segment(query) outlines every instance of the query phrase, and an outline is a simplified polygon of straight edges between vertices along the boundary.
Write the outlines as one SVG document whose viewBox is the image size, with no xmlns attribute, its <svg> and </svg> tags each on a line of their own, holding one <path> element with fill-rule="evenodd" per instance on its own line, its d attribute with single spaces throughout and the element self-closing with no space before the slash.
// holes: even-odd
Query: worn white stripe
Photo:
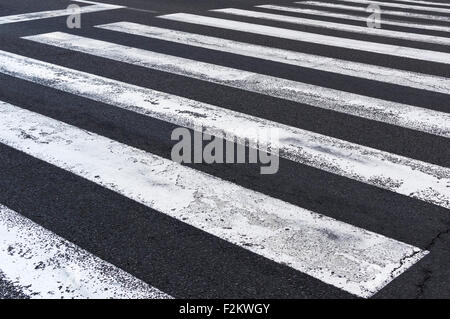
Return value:
<svg viewBox="0 0 450 319">
<path fill-rule="evenodd" d="M 271 96 L 362 117 L 429 133 L 441 133 L 445 137 L 450 137 L 450 114 L 412 106 L 313 85 L 246 71 L 159 53 L 59 32 L 24 37 L 23 38 L 42 43 L 132 64 L 211 82 Z M 417 114 L 422 114 L 424 117 L 418 118 Z"/>
<path fill-rule="evenodd" d="M 343 13 L 339 13 L 322 10 L 318 10 L 296 7 L 283 6 L 271 5 L 260 5 L 255 7 L 273 10 L 298 13 L 311 15 L 315 15 L 321 17 L 330 17 L 362 22 L 367 23 L 367 17 L 348 14 Z M 382 16 L 381 26 L 399 26 L 411 28 L 431 30 L 437 31 L 450 32 L 450 27 L 422 23 L 402 21 L 390 20 Z"/>
<path fill-rule="evenodd" d="M 427 252 L 414 247 L 298 207 L 181 165 L 157 156 L 86 131 L 5 103 L 0 103 L 0 111 L 7 116 L 0 117 L 0 142 L 64 169 L 168 215 L 277 262 L 284 263 L 295 269 L 361 297 L 369 297 L 424 256 Z"/>
<path fill-rule="evenodd" d="M 328 29 L 362 34 L 393 38 L 414 41 L 430 43 L 442 45 L 450 45 L 450 38 L 419 34 L 388 30 L 384 29 L 371 28 L 360 26 L 330 22 L 326 21 L 314 20 L 304 18 L 281 15 L 267 13 L 254 11 L 231 8 L 227 8 L 223 9 L 209 10 L 212 11 L 235 15 L 269 20 L 302 25 L 318 27 Z"/>
<path fill-rule="evenodd" d="M 239 143 L 250 142 L 266 150 L 267 144 L 280 149 L 282 156 L 294 161 L 382 188 L 444 207 L 450 209 L 450 195 L 448 191 L 450 184 L 450 169 L 400 156 L 289 126 L 200 102 L 145 88 L 44 62 L 0 50 L 0 72 L 12 76 L 70 93 L 126 109 L 178 125 L 193 128 L 204 127 L 209 135 L 221 135 L 226 132 L 228 139 L 235 137 Z M 271 141 L 269 136 L 257 136 L 255 132 L 268 132 L 272 129 L 279 131 L 279 141 Z"/>
<path fill-rule="evenodd" d="M 151 13 L 155 13 L 158 11 L 150 10 L 149 10 L 138 8 L 126 6 L 122 7 L 128 10 L 144 12 Z M 96 2 L 92 1 L 82 0 L 72 0 L 75 1 L 84 3 L 93 4 L 106 4 L 104 3 Z"/>
<path fill-rule="evenodd" d="M 6 16 L 0 17 L 0 25 L 5 24 L 21 22 L 43 19 L 65 16 L 73 14 L 73 10 L 69 9 L 62 9 L 60 10 L 54 10 L 37 12 Z M 123 6 L 105 4 L 97 5 L 86 6 L 80 7 L 80 13 L 82 14 L 123 8 Z"/>
<path fill-rule="evenodd" d="M 415 0 L 394 0 L 397 2 L 409 3 L 416 4 L 421 4 L 437 6 L 446 7 L 450 8 L 450 4 L 446 4 L 441 2 L 423 1 Z"/>
<path fill-rule="evenodd" d="M 432 20 L 443 21 L 448 22 L 449 17 L 433 15 L 424 14 L 408 12 L 403 10 L 389 10 L 383 7 L 381 9 L 381 15 L 385 14 L 405 18 L 413 18 L 429 20 L 434 21 Z M 311 5 L 332 8 L 348 10 L 358 12 L 363 12 L 367 13 L 368 12 L 366 7 L 359 7 L 348 5 L 339 4 L 322 2 L 316 1 L 308 1 L 304 2 L 294 2 L 298 4 Z"/>
<path fill-rule="evenodd" d="M 363 0 L 339 0 L 339 1 L 366 5 L 375 4 L 386 6 L 394 8 L 398 8 L 411 9 L 425 11 L 433 12 L 450 13 L 450 7 L 449 9 L 443 8 L 439 8 L 428 6 L 423 6 L 411 4 L 403 4 L 391 2 L 380 1 L 370 0 L 371 1 Z M 304 2 L 307 3 L 309 2 Z"/>
<path fill-rule="evenodd" d="M 0 204 L 0 271 L 5 277 L 9 281 L 26 295 L 32 298 L 58 299 L 63 298 L 96 298 L 151 298 L 166 299 L 170 297 L 120 269 L 106 262 L 40 226 L 16 212 Z M 5 104 L 1 103 L 2 115 Z"/>
<path fill-rule="evenodd" d="M 399 85 L 443 93 L 450 94 L 450 79 L 448 78 L 395 69 L 350 61 L 343 60 L 298 52 L 263 46 L 196 34 L 144 25 L 127 22 L 119 22 L 115 23 L 95 26 L 104 29 L 179 43 L 214 50 L 236 54 L 272 61 L 329 72 L 384 82 Z"/>
<path fill-rule="evenodd" d="M 359 50 L 374 53 L 386 54 L 388 55 L 448 64 L 450 64 L 450 53 L 425 50 L 412 48 L 366 41 L 330 36 L 287 29 L 223 19 L 184 13 L 168 14 L 158 17 L 161 18 L 181 22 L 190 23 L 238 31 L 269 36 L 297 41 L 307 42 L 336 47 Z"/>
<path fill-rule="evenodd" d="M 82 3 L 97 5 L 104 5 L 107 3 L 102 2 L 98 2 L 86 0 L 70 0 L 72 1 Z"/>
</svg>

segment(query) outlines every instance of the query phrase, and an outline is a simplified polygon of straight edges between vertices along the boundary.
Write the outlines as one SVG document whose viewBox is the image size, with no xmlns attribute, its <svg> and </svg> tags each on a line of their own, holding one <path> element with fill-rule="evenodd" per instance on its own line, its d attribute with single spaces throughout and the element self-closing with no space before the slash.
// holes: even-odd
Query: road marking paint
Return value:
<svg viewBox="0 0 450 319">
<path fill-rule="evenodd" d="M 449 17 L 433 15 L 415 13 L 398 10 L 389 10 L 382 7 L 381 14 L 396 16 L 404 18 L 413 18 L 429 20 L 441 21 L 448 22 Z M 361 12 L 368 13 L 366 7 L 359 7 L 348 5 L 329 3 L 314 1 L 307 1 L 303 2 L 294 2 L 298 4 L 309 5 L 332 8 L 348 10 L 356 12 Z"/>
<path fill-rule="evenodd" d="M 0 204 L 0 270 L 2 274 L 26 295 L 32 298 L 46 299 L 75 298 L 93 298 L 97 299 L 114 298 L 151 298 L 166 299 L 170 297 L 120 269 L 106 262 L 42 227 L 12 210 Z M 0 109 L 6 104 L 0 103 Z"/>
<path fill-rule="evenodd" d="M 66 16 L 73 14 L 73 10 L 69 9 L 63 9 L 59 10 L 55 10 L 36 12 L 22 14 L 12 15 L 0 17 L 0 25 L 5 24 L 21 22 L 36 20 L 44 19 L 57 17 Z M 123 8 L 122 6 L 106 4 L 100 5 L 95 5 L 80 7 L 80 14 L 90 13 Z"/>
<path fill-rule="evenodd" d="M 373 28 L 369 28 L 366 26 L 359 26 L 309 19 L 261 12 L 231 8 L 227 8 L 223 9 L 209 10 L 211 11 L 240 16 L 277 21 L 294 24 L 311 26 L 334 30 L 371 35 L 414 41 L 444 45 L 450 45 L 450 38 L 404 32 Z"/>
<path fill-rule="evenodd" d="M 367 23 L 367 17 L 348 14 L 342 13 L 338 13 L 322 10 L 318 10 L 295 7 L 272 5 L 259 5 L 255 7 L 286 12 L 290 12 L 304 14 L 313 15 L 321 17 L 330 17 L 363 22 Z M 433 25 L 422 23 L 402 21 L 390 20 L 383 17 L 382 22 L 382 26 L 399 26 L 411 28 L 431 30 L 437 31 L 450 32 L 450 27 L 448 27 L 437 25 Z"/>
<path fill-rule="evenodd" d="M 400 57 L 446 64 L 450 64 L 450 53 L 419 49 L 379 43 L 351 39 L 324 35 L 268 26 L 230 20 L 184 13 L 176 13 L 157 17 L 164 19 L 213 27 L 249 33 L 257 34 L 303 42 L 307 42 L 341 48 L 351 49 Z"/>
<path fill-rule="evenodd" d="M 187 45 L 262 59 L 286 64 L 315 69 L 323 71 L 346 75 L 399 85 L 443 93 L 450 94 L 450 79 L 448 78 L 401 70 L 384 67 L 309 54 L 287 50 L 263 46 L 185 32 L 126 22 L 119 22 L 108 24 L 95 26 L 103 29 L 179 43 Z"/>
<path fill-rule="evenodd" d="M 169 55 L 78 36 L 60 32 L 54 32 L 45 34 L 23 37 L 26 39 L 66 49 L 73 50 L 118 61 L 132 64 L 215 83 L 314 106 L 400 126 L 429 133 L 441 133 L 445 137 L 450 137 L 450 113 L 445 113 L 365 96 L 270 76 Z"/>
<path fill-rule="evenodd" d="M 434 5 L 435 6 L 447 7 L 450 8 L 450 4 L 446 4 L 441 2 L 423 1 L 415 0 L 396 0 L 396 2 L 400 2 L 416 4 Z"/>
<path fill-rule="evenodd" d="M 411 4 L 403 4 L 391 2 L 379 1 L 369 0 L 371 1 L 363 0 L 341 0 L 339 1 L 351 3 L 362 4 L 366 5 L 375 4 L 396 8 L 402 8 L 406 9 L 417 10 L 433 12 L 450 13 L 450 8 L 446 9 L 447 8 L 440 8 L 429 6 L 423 6 Z"/>
<path fill-rule="evenodd" d="M 0 103 L 0 112 L 6 116 L 0 117 L 0 142 L 75 174 L 163 213 L 279 263 L 283 263 L 299 271 L 361 297 L 368 298 L 428 253 L 420 249 L 374 233 L 295 206 L 184 166 L 160 157 L 44 116 L 4 103 Z"/>
<path fill-rule="evenodd" d="M 152 13 L 157 13 L 158 11 L 151 10 L 139 8 L 126 6 L 121 7 L 128 10 L 143 12 Z M 105 5 L 105 3 L 96 2 L 92 1 L 80 0 L 73 0 L 73 1 L 85 3 L 92 4 Z"/>
<path fill-rule="evenodd" d="M 102 2 L 98 2 L 86 0 L 70 0 L 72 1 L 82 3 L 96 5 L 109 5 L 109 4 Z"/>
<path fill-rule="evenodd" d="M 266 151 L 268 145 L 279 148 L 281 156 L 290 160 L 398 193 L 450 209 L 450 168 L 440 166 L 404 157 L 330 137 L 208 104 L 138 86 L 67 68 L 0 50 L 0 72 L 8 75 L 90 99 L 122 108 L 178 125 L 195 129 L 203 126 L 209 135 L 221 135 L 226 132 L 228 138 L 236 138 L 238 143 L 250 142 Z M 267 136 L 256 136 L 253 132 L 268 131 L 275 128 L 279 133 L 279 139 L 276 143 Z"/>
</svg>

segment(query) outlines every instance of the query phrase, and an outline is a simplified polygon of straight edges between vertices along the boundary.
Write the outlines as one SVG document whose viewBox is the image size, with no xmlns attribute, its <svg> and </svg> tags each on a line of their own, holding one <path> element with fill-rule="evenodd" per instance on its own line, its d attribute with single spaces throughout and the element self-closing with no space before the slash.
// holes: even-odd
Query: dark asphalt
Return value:
<svg viewBox="0 0 450 319">
<path fill-rule="evenodd" d="M 5 279 L 3 274 L 0 271 L 0 299 L 26 299 L 30 298 L 26 295 L 18 288 L 12 283 Z"/>
<path fill-rule="evenodd" d="M 0 45 L 3 50 L 122 81 L 178 95 L 393 153 L 443 166 L 450 167 L 450 140 L 399 127 L 261 95 L 130 65 L 22 40 L 21 36 L 60 31 L 275 76 L 433 109 L 450 113 L 450 97 L 446 95 L 344 76 L 156 40 L 145 39 L 90 27 L 95 25 L 121 21 L 129 21 L 287 49 L 437 75 L 450 77 L 450 66 L 374 54 L 198 26 L 157 19 L 156 15 L 178 12 L 188 12 L 219 17 L 224 15 L 204 11 L 215 8 L 250 8 L 254 5 L 273 3 L 291 5 L 292 1 L 225 0 L 221 1 L 151 0 L 99 0 L 108 3 L 125 4 L 131 8 L 82 15 L 81 30 L 67 30 L 64 17 L 4 25 L 0 25 Z M 178 298 L 353 298 L 350 294 L 224 241 L 53 166 L 0 144 L 0 202 L 94 254 L 167 293 Z M 194 165 L 197 169 L 302 207 L 427 250 L 431 253 L 376 294 L 374 298 L 450 298 L 450 212 L 446 209 L 300 164 L 281 159 L 279 173 L 272 175 L 260 175 L 258 166 L 247 164 Z M 171 146 L 170 134 L 176 126 L 131 112 L 0 74 L 0 100 L 22 107 L 170 159 Z M 237 20 L 326 34 L 434 50 L 450 53 L 449 47 L 389 39 L 233 16 Z M 41 3 L 29 0 L 0 0 L 0 16 L 65 8 L 71 2 L 52 0 Z M 0 274 L 0 298 L 23 297 L 11 284 L 2 280 Z M 421 33 L 444 36 L 442 32 L 424 31 Z M 392 30 L 406 31 L 406 28 L 392 26 Z"/>
</svg>

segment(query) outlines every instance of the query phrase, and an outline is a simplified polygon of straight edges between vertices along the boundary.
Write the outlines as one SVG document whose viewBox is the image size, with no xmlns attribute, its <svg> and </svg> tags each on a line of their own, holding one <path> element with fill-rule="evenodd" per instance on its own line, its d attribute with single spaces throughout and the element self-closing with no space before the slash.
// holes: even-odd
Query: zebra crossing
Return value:
<svg viewBox="0 0 450 319">
<path fill-rule="evenodd" d="M 220 27 L 228 29 L 282 38 L 297 41 L 305 41 L 317 44 L 335 46 L 333 47 L 351 48 L 351 49 L 371 52 L 415 59 L 419 57 L 425 60 L 440 63 L 448 64 L 450 60 L 450 54 L 443 52 L 438 52 L 391 45 L 379 43 L 375 43 L 345 38 L 341 38 L 286 29 L 261 25 L 257 25 L 244 22 L 230 22 L 230 20 L 208 17 L 182 13 L 178 13 L 164 16 L 164 19 L 188 23 L 200 24 L 212 27 Z"/>
<path fill-rule="evenodd" d="M 59 10 L 49 10 L 38 12 L 19 14 L 0 17 L 0 25 L 22 22 L 29 21 L 37 20 L 46 19 L 63 16 L 67 16 L 73 13 L 73 10 L 67 9 L 61 9 Z M 79 3 L 92 4 L 90 5 L 80 7 L 79 13 L 82 14 L 118 9 L 123 8 L 123 6 L 112 5 L 80 0 Z"/>
<path fill-rule="evenodd" d="M 394 16 L 398 19 L 404 17 L 412 18 L 416 18 L 424 20 L 448 21 L 448 18 L 427 13 L 421 13 L 407 12 L 403 11 L 399 8 L 400 9 L 391 9 L 383 10 L 384 13 L 390 15 Z M 307 1 L 305 2 L 298 2 L 296 3 L 304 4 L 319 5 L 327 8 L 331 8 L 349 10 L 357 12 L 366 12 L 366 6 L 352 6 L 348 4 L 342 4 L 326 3 L 318 1 Z M 419 10 L 426 11 L 431 11 L 448 12 L 448 10 L 442 9 L 436 9 L 427 7 Z M 408 8 L 413 9 L 409 4 Z"/>
<path fill-rule="evenodd" d="M 283 161 L 296 169 L 322 174 L 338 185 L 348 184 L 391 202 L 413 203 L 405 208 L 412 222 L 448 224 L 450 203 L 450 169 L 448 161 L 450 75 L 449 24 L 450 5 L 425 1 L 399 0 L 394 3 L 370 1 L 391 8 L 381 11 L 398 20 L 387 19 L 380 30 L 350 23 L 366 21 L 353 12 L 365 11 L 366 0 L 341 0 L 344 4 L 314 1 L 292 2 L 289 6 L 273 4 L 258 5 L 248 8 L 222 8 L 194 14 L 185 12 L 157 14 L 149 23 L 122 20 L 96 24 L 88 27 L 93 33 L 57 30 L 21 35 L 18 41 L 31 48 L 54 50 L 83 57 L 82 64 L 100 60 L 139 69 L 142 74 L 157 74 L 206 84 L 197 88 L 200 92 L 214 86 L 277 101 L 280 107 L 287 103 L 300 110 L 309 110 L 381 127 L 392 127 L 401 132 L 397 137 L 421 136 L 422 141 L 431 141 L 437 152 L 443 152 L 441 162 L 363 144 L 335 135 L 329 135 L 263 114 L 261 110 L 251 111 L 165 91 L 137 79 L 128 81 L 104 72 L 92 72 L 7 49 L 0 49 L 0 75 L 27 86 L 76 100 L 82 112 L 89 112 L 100 105 L 156 125 L 186 128 L 225 138 L 228 142 L 264 149 L 272 142 L 250 132 L 277 129 L 279 136 L 276 146 Z M 230 245 L 219 254 L 244 254 L 250 263 L 244 267 L 267 267 L 266 274 L 253 271 L 253 277 L 266 276 L 280 265 L 297 273 L 311 290 L 328 287 L 338 294 L 342 291 L 351 296 L 370 298 L 416 269 L 433 254 L 432 246 L 420 241 L 421 236 L 406 230 L 389 231 L 388 218 L 371 221 L 366 225 L 352 216 L 366 214 L 366 208 L 342 202 L 343 212 L 318 207 L 284 198 L 273 190 L 262 189 L 238 177 L 228 178 L 215 170 L 175 163 L 157 146 L 132 145 L 97 131 L 63 119 L 72 106 L 45 97 L 45 103 L 55 105 L 57 112 L 41 112 L 10 97 L 0 99 L 0 145 L 58 169 L 59 174 L 80 178 L 84 183 L 112 192 L 122 200 L 129 200 L 168 218 L 186 234 L 193 232 L 207 248 L 212 237 Z M 212 286 L 207 281 L 212 275 L 193 270 L 191 279 L 187 270 L 161 269 L 146 259 L 150 255 L 162 260 L 180 252 L 162 250 L 144 253 L 148 248 L 133 240 L 133 231 L 128 229 L 121 235 L 130 237 L 128 245 L 137 251 L 132 267 L 122 251 L 114 258 L 94 244 L 85 246 L 82 236 L 69 227 L 70 236 L 61 228 L 54 232 L 38 222 L 42 212 L 30 219 L 19 208 L 0 201 L 0 274 L 33 298 L 168 298 L 208 296 L 197 292 Z M 230 54 L 235 59 L 254 59 L 260 66 L 268 63 L 329 74 L 339 78 L 374 82 L 379 86 L 411 91 L 431 97 L 425 106 L 363 93 L 357 88 L 352 91 L 271 73 L 261 66 L 254 70 L 201 58 L 150 46 L 134 46 L 133 38 L 185 48 L 187 53 L 197 50 L 213 54 Z M 374 54 L 383 59 L 403 59 L 408 67 L 396 67 L 339 57 L 332 57 L 300 49 L 304 45 Z M 291 42 L 298 50 L 234 38 L 233 33 Z M 88 2 L 90 10 L 117 11 L 127 7 Z M 64 15 L 60 10 L 54 13 L 20 15 L 26 21 Z M 446 72 L 425 72 L 416 65 L 433 64 Z M 0 17 L 0 27 L 20 18 Z M 170 135 L 158 138 L 163 148 L 170 144 Z M 251 281 L 239 296 L 252 296 Z M 420 23 L 400 19 L 410 17 L 426 19 Z M 340 22 L 323 21 L 315 17 L 338 18 Z M 221 296 L 236 297 L 236 293 L 227 293 L 225 284 Z M 345 14 L 327 11 L 334 8 L 347 10 Z M 409 41 L 393 45 L 385 39 Z M 314 297 L 322 292 L 313 291 L 303 297 Z M 134 217 L 147 226 L 147 217 Z M 121 219 L 132 215 L 132 211 L 123 211 Z M 377 210 L 378 202 L 365 203 Z M 394 209 L 391 218 L 402 219 Z M 159 134 L 149 125 L 148 134 Z M 293 189 L 300 186 L 291 180 Z M 396 25 L 409 30 L 396 30 Z M 135 124 L 125 123 L 130 130 Z M 424 30 L 441 33 L 428 34 Z"/>
<path fill-rule="evenodd" d="M 8 251 L 8 254 L 2 254 L 1 269 L 3 274 L 10 278 L 18 278 L 15 283 L 25 288 L 24 293 L 29 296 L 37 296 L 41 298 L 152 298 L 166 299 L 170 297 L 156 289 L 147 285 L 125 272 L 109 264 L 43 228 L 0 204 L 0 232 L 1 236 L 0 243 L 1 251 Z M 39 281 L 39 285 L 32 284 Z"/>
<path fill-rule="evenodd" d="M 294 7 L 290 6 L 268 5 L 259 5 L 258 8 L 267 9 L 285 12 L 289 12 L 305 14 L 313 15 L 316 19 L 318 17 L 341 18 L 347 20 L 363 22 L 367 22 L 367 17 L 354 15 L 346 13 L 340 13 L 331 11 L 306 8 Z M 448 32 L 450 31 L 449 27 L 438 25 L 427 24 L 427 22 L 413 21 L 393 20 L 389 18 L 383 18 L 383 25 L 388 26 L 398 26 L 410 28 L 415 28 L 429 30 Z M 365 31 L 370 32 L 377 33 L 377 31 Z"/>
<path fill-rule="evenodd" d="M 385 5 L 396 8 L 416 9 L 434 12 L 440 12 L 447 13 L 450 11 L 447 9 L 445 9 L 445 5 L 441 3 L 440 6 L 444 8 L 434 7 L 427 6 L 427 7 L 415 5 L 413 4 L 401 4 L 389 2 L 377 1 L 370 1 L 370 3 L 374 4 Z M 341 0 L 344 2 L 359 4 L 363 4 L 363 5 L 367 3 L 367 1 L 359 0 Z M 446 7 L 448 8 L 448 4 Z"/>
</svg>

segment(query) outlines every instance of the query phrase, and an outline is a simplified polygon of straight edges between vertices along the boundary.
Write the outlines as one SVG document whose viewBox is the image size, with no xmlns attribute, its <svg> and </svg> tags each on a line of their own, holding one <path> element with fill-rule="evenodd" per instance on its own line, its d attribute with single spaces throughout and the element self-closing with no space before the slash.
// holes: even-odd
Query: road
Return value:
<svg viewBox="0 0 450 319">
<path fill-rule="evenodd" d="M 450 298 L 450 5 L 444 1 L 386 0 L 373 1 L 370 11 L 366 0 L 280 1 L 239 0 L 195 1 L 133 0 L 65 1 L 0 0 L 0 298 Z M 191 136 L 202 130 L 233 147 L 244 144 L 245 162 L 237 163 L 238 153 L 225 163 L 228 149 L 211 164 L 206 161 L 177 163 L 172 156 L 178 141 L 170 137 L 181 128 Z M 250 162 L 250 150 L 266 150 L 270 143 L 275 173 L 261 174 L 264 164 Z M 380 20 L 369 20 L 380 9 Z M 201 153 L 209 141 L 202 142 Z"/>
</svg>

